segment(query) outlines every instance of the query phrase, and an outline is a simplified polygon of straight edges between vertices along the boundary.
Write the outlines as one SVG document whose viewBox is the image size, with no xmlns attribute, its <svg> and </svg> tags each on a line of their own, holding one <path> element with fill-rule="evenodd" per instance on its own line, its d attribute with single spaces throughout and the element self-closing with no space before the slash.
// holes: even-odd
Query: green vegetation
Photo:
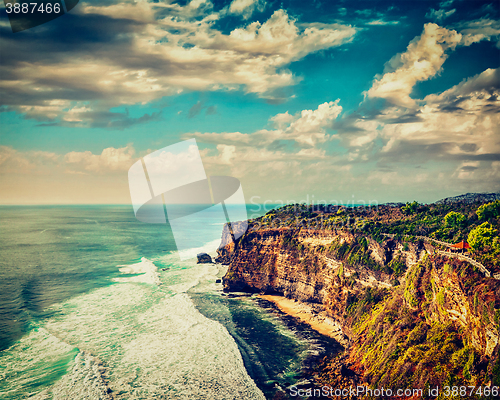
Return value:
<svg viewBox="0 0 500 400">
<path fill-rule="evenodd" d="M 375 207 L 357 207 L 290 205 L 271 211 L 258 221 L 265 227 L 280 227 L 335 230 L 346 230 L 358 237 L 367 237 L 381 244 L 388 240 L 387 234 L 394 235 L 394 239 L 403 244 L 404 251 L 408 251 L 410 242 L 419 245 L 416 236 L 424 236 L 450 243 L 466 241 L 472 246 L 471 253 L 473 257 L 495 273 L 500 271 L 500 200 L 485 204 L 478 203 L 420 204 L 415 201 L 402 205 L 383 205 Z M 355 244 L 344 244 L 332 250 L 335 254 L 339 254 L 350 266 L 364 262 L 370 268 L 377 270 L 385 269 L 371 259 L 357 238 Z M 389 265 L 386 272 L 400 274 L 401 270 L 398 265 Z"/>
<path fill-rule="evenodd" d="M 478 251 L 483 250 L 489 247 L 500 250 L 500 246 L 498 234 L 498 230 L 493 227 L 490 223 L 486 222 L 470 231 L 468 237 L 468 241 L 470 245 L 473 249 Z"/>
<path fill-rule="evenodd" d="M 477 210 L 477 215 L 480 221 L 485 220 L 497 218 L 500 216 L 500 200 L 497 200 L 497 201 L 485 204 L 480 206 Z"/>
<path fill-rule="evenodd" d="M 339 243 L 333 242 L 329 249 L 330 255 L 336 259 L 345 261 L 350 266 L 362 265 L 374 270 L 381 270 L 385 268 L 382 267 L 371 258 L 368 248 L 368 240 L 363 237 L 359 237 L 354 240 L 355 241 Z"/>
<path fill-rule="evenodd" d="M 406 205 L 401 208 L 401 211 L 406 215 L 412 215 L 416 213 L 418 209 L 419 203 L 415 201 L 411 202 L 413 203 L 406 203 Z"/>
<path fill-rule="evenodd" d="M 395 276 L 402 276 L 406 270 L 406 262 L 404 258 L 405 257 L 399 256 L 390 261 L 387 266 L 387 267 L 390 271 L 394 273 Z"/>
<path fill-rule="evenodd" d="M 496 269 L 500 266 L 500 243 L 499 230 L 487 221 L 471 230 L 468 236 L 468 241 L 473 251 L 473 253 L 476 259 L 488 267 L 492 267 Z"/>
<path fill-rule="evenodd" d="M 362 367 L 363 375 L 371 387 L 404 388 L 467 385 L 487 385 L 491 376 L 486 373 L 481 356 L 475 348 L 470 345 L 464 330 L 459 325 L 448 319 L 430 317 L 436 310 L 437 304 L 442 308 L 446 301 L 446 292 L 443 287 L 439 288 L 432 282 L 430 275 L 435 266 L 432 260 L 428 259 L 422 263 L 413 267 L 408 273 L 408 281 L 405 288 L 397 287 L 391 291 L 381 292 L 371 289 L 358 296 L 350 295 L 346 315 L 355 321 L 353 328 L 355 336 L 350 356 L 350 361 Z M 332 384 L 337 378 L 333 372 L 334 360 L 328 360 L 319 370 L 317 378 L 321 384 Z M 424 297 L 431 299 L 427 302 L 413 301 L 418 299 L 421 288 L 431 292 Z M 492 367 L 492 376 L 500 370 L 500 363 L 496 361 Z M 450 270 L 456 270 L 457 266 L 449 266 Z M 436 298 L 436 304 L 432 300 L 434 293 Z M 471 285 L 478 285 L 473 279 Z"/>
<path fill-rule="evenodd" d="M 367 287 L 364 293 L 355 294 L 353 293 L 350 294 L 346 302 L 345 317 L 350 319 L 354 321 L 358 321 L 364 316 L 372 310 L 375 306 L 381 302 L 388 293 L 387 289 L 378 289 Z"/>
<path fill-rule="evenodd" d="M 454 211 L 450 211 L 444 218 L 444 223 L 446 227 L 457 228 L 464 226 L 467 220 L 467 218 L 462 214 Z"/>
</svg>

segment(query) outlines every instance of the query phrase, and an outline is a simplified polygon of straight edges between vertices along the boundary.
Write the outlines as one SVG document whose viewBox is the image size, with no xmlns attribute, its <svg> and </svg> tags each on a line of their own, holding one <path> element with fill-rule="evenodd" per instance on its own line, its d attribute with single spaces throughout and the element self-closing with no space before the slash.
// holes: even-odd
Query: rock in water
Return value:
<svg viewBox="0 0 500 400">
<path fill-rule="evenodd" d="M 211 256 L 206 253 L 201 253 L 197 254 L 197 263 L 213 263 Z"/>
</svg>

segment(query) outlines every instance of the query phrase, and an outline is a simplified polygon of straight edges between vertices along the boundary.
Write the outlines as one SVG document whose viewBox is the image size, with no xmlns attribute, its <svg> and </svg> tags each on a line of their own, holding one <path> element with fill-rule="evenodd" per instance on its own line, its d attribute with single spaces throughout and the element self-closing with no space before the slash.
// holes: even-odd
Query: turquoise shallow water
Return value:
<svg viewBox="0 0 500 400">
<path fill-rule="evenodd" d="M 291 383 L 308 344 L 295 336 L 275 316 L 263 311 L 248 299 L 226 299 L 220 296 L 221 286 L 214 281 L 225 272 L 217 265 L 196 265 L 194 260 L 180 261 L 168 226 L 139 223 L 128 206 L 69 206 L 65 207 L 0 207 L 0 398 L 5 399 L 112 399 L 196 399 L 200 398 L 229 399 L 263 399 L 274 379 L 282 384 Z M 193 238 L 193 253 L 216 250 L 218 240 L 206 241 L 220 235 L 221 226 L 200 225 L 189 233 Z"/>
</svg>

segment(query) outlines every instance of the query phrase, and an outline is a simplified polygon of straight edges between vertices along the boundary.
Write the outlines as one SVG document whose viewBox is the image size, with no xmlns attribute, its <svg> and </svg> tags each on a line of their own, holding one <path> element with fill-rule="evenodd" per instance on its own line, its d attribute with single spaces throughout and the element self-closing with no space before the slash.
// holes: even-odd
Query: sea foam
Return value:
<svg viewBox="0 0 500 400">
<path fill-rule="evenodd" d="M 201 247 L 188 249 L 179 252 L 180 256 L 184 259 L 195 259 L 197 254 L 202 253 L 208 253 L 214 255 L 215 252 L 219 245 L 221 241 L 222 240 L 218 239 L 207 243 Z"/>
<path fill-rule="evenodd" d="M 211 398 L 220 400 L 239 399 L 264 400 L 263 395 L 246 371 L 241 355 L 235 342 L 223 326 L 201 315 L 194 306 L 188 294 L 177 290 L 193 286 L 204 273 L 213 274 L 214 264 L 181 264 L 162 274 L 163 286 L 157 287 L 127 282 L 95 290 L 90 293 L 76 297 L 57 307 L 56 316 L 47 323 L 47 328 L 65 342 L 77 346 L 84 353 L 101 361 L 89 362 L 90 368 L 81 366 L 78 374 L 73 365 L 68 368 L 68 373 L 46 392 L 52 394 L 54 399 L 80 398 L 75 390 L 85 390 L 89 393 L 104 393 L 108 387 L 114 399 L 198 399 Z M 87 386 L 74 389 L 70 383 L 82 377 L 89 377 Z M 105 368 L 106 373 L 94 373 L 93 365 L 98 365 L 98 369 Z M 74 365 L 83 365 L 76 359 Z M 86 398 L 93 399 L 93 394 Z"/>
<path fill-rule="evenodd" d="M 157 269 L 156 265 L 151 261 L 144 257 L 142 257 L 140 262 L 131 265 L 125 266 L 120 266 L 119 272 L 126 274 L 141 274 L 133 277 L 125 277 L 113 278 L 113 281 L 118 282 L 134 282 L 139 283 L 139 282 L 151 284 L 160 285 L 161 283 Z"/>
<path fill-rule="evenodd" d="M 100 360 L 93 356 L 84 352 L 79 352 L 73 361 L 71 370 L 51 387 L 44 390 L 31 398 L 35 400 L 46 400 L 50 399 L 55 400 L 71 399 L 106 400 L 113 400 L 113 396 L 104 376 L 106 369 L 100 361 Z"/>
</svg>

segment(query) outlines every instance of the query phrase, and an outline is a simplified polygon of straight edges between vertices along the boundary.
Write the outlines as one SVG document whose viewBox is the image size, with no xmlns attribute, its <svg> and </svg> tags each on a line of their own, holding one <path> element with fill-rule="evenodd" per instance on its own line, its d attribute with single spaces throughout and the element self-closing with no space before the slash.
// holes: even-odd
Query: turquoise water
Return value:
<svg viewBox="0 0 500 400">
<path fill-rule="evenodd" d="M 135 218 L 129 206 L 56 206 L 50 207 L 0 207 L 0 398 L 5 399 L 205 399 L 260 399 L 271 396 L 274 380 L 283 385 L 292 382 L 308 345 L 287 329 L 276 316 L 261 309 L 250 299 L 228 299 L 221 296 L 221 285 L 214 282 L 224 273 L 223 267 L 179 260 L 169 226 L 140 223 Z M 192 254 L 202 251 L 214 252 L 222 226 L 199 225 L 189 233 L 193 238 Z"/>
</svg>

